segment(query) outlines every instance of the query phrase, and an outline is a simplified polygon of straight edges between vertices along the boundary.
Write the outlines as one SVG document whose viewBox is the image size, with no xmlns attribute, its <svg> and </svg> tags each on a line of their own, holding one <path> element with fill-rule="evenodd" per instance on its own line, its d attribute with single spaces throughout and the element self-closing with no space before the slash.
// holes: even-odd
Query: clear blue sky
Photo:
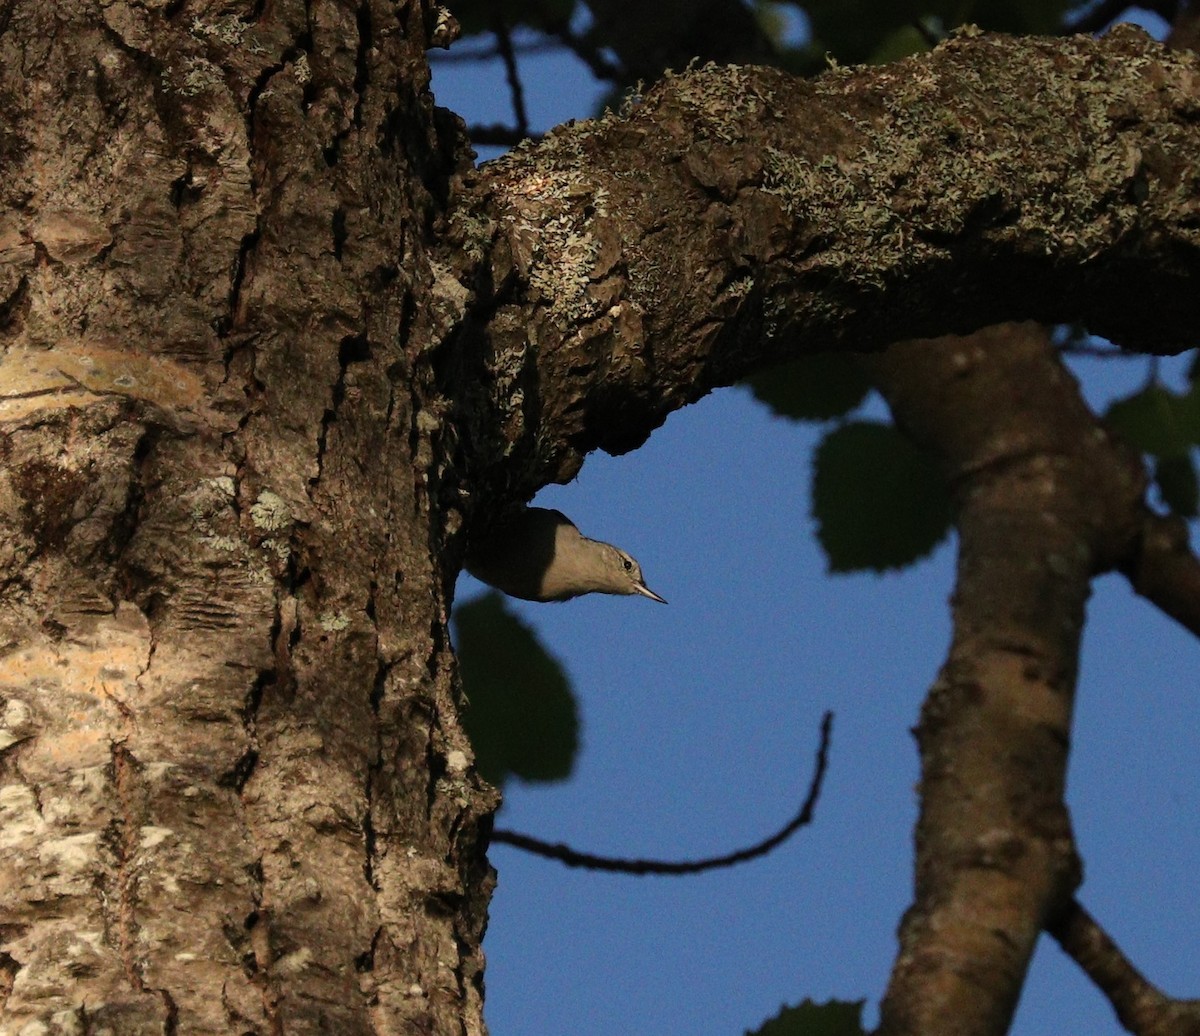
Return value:
<svg viewBox="0 0 1200 1036">
<path fill-rule="evenodd" d="M 536 502 L 567 512 L 585 534 L 622 545 L 641 561 L 649 585 L 671 602 L 667 608 L 641 598 L 591 597 L 553 606 L 511 602 L 570 673 L 580 705 L 583 743 L 574 778 L 560 785 L 510 785 L 498 824 L 599 853 L 686 859 L 721 853 L 761 839 L 793 815 L 808 783 L 822 712 L 836 712 L 831 766 L 815 822 L 767 858 L 729 870 L 685 878 L 633 878 L 570 870 L 502 845 L 490 853 L 500 875 L 487 938 L 487 1017 L 493 1036 L 741 1036 L 789 1002 L 866 998 L 865 1021 L 872 1025 L 896 948 L 895 930 L 910 896 L 917 754 L 909 731 L 948 645 L 954 544 L 901 575 L 827 577 L 809 516 L 809 464 L 819 430 L 774 419 L 742 390 L 730 388 L 673 415 L 642 449 L 619 459 L 593 454 L 573 484 L 546 488 Z M 1200 703 L 1196 641 L 1135 597 L 1118 576 L 1096 583 L 1084 651 L 1068 798 L 1087 875 L 1079 896 L 1149 978 L 1174 995 L 1197 995 L 1195 962 L 1200 959 L 1200 825 Z M 1122 1032 L 1107 1004 L 1052 941 L 1042 939 L 1013 1031 L 1020 1036 L 1067 1033 L 1108 1036 Z M 590 114 L 595 87 L 571 59 L 542 57 L 522 63 L 532 120 L 539 128 Z M 435 70 L 436 99 L 473 122 L 510 119 L 502 72 L 448 64 Z M 1088 397 L 1096 402 L 1138 385 L 1145 365 L 1092 361 L 1083 373 Z M 465 601 L 481 588 L 464 576 L 457 593 Z"/>
</svg>

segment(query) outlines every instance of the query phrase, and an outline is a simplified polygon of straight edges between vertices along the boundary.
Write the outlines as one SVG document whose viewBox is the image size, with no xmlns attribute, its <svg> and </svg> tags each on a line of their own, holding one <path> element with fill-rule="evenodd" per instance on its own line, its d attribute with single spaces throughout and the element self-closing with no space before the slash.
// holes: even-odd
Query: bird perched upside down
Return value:
<svg viewBox="0 0 1200 1036">
<path fill-rule="evenodd" d="M 665 600 L 646 586 L 638 562 L 622 550 L 610 544 L 582 536 L 574 524 L 557 510 L 529 507 L 475 539 L 468 550 L 465 567 L 471 575 L 511 596 L 531 601 L 560 601 L 593 592 L 626 595 L 641 595 L 665 604 Z"/>
</svg>

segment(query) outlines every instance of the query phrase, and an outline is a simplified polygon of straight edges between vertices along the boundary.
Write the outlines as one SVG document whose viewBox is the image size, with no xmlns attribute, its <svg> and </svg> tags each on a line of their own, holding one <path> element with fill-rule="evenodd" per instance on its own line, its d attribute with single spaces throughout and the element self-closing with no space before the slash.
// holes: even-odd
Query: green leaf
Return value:
<svg viewBox="0 0 1200 1036">
<path fill-rule="evenodd" d="M 1196 413 L 1197 403 L 1192 393 L 1182 397 L 1156 384 L 1111 405 L 1104 417 L 1105 422 L 1138 451 L 1158 457 L 1185 457 L 1195 438 L 1200 422 Z"/>
<path fill-rule="evenodd" d="M 795 1007 L 782 1007 L 778 1015 L 764 1023 L 762 1027 L 753 1033 L 747 1032 L 746 1036 L 862 1036 L 861 1012 L 865 1001 L 842 1002 L 831 1000 L 821 1006 L 807 999 L 801 1004 Z"/>
<path fill-rule="evenodd" d="M 855 422 L 839 426 L 826 435 L 815 453 L 811 507 L 818 524 L 817 533 L 832 572 L 902 568 L 929 553 L 945 536 L 952 520 L 952 505 L 946 482 L 934 460 L 892 426 L 871 422 Z"/>
<path fill-rule="evenodd" d="M 543 648 L 533 631 L 508 609 L 501 594 L 491 591 L 454 609 L 454 637 L 461 674 L 468 701 L 463 720 L 474 747 L 478 769 L 489 782 L 500 787 L 510 775 L 529 781 L 561 781 L 570 775 L 578 747 L 578 717 L 571 686 L 559 662 Z"/>
<path fill-rule="evenodd" d="M 867 64 L 886 64 L 919 53 L 927 52 L 931 46 L 915 25 L 908 24 L 894 30 L 881 40 L 868 58 Z"/>
<path fill-rule="evenodd" d="M 1155 465 L 1155 481 L 1163 500 L 1171 510 L 1182 517 L 1191 518 L 1196 517 L 1200 503 L 1200 484 L 1195 466 L 1190 455 L 1160 458 Z"/>
<path fill-rule="evenodd" d="M 1191 384 L 1187 392 L 1176 398 L 1175 405 L 1175 415 L 1183 435 L 1191 445 L 1200 445 L 1200 384 Z"/>
<path fill-rule="evenodd" d="M 871 384 L 852 355 L 844 352 L 809 354 L 788 363 L 753 374 L 746 381 L 754 396 L 769 407 L 776 415 L 795 420 L 821 421 L 843 416 L 860 405 L 871 389 Z"/>
</svg>

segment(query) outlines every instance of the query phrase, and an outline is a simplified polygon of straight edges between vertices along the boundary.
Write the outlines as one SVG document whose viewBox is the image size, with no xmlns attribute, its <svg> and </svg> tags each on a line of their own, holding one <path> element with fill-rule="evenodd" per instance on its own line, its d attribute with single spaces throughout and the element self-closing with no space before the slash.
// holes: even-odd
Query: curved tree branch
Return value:
<svg viewBox="0 0 1200 1036">
<path fill-rule="evenodd" d="M 637 875 L 690 875 L 733 866 L 762 857 L 780 845 L 801 828 L 811 823 L 826 773 L 833 715 L 826 711 L 821 724 L 821 736 L 814 769 L 807 794 L 797 814 L 776 832 L 753 845 L 717 856 L 687 861 L 670 861 L 602 856 L 573 849 L 562 843 L 552 843 L 517 832 L 500 829 L 492 832 L 490 842 L 511 845 L 537 855 L 556 860 L 570 867 Z"/>
<path fill-rule="evenodd" d="M 1168 351 L 1190 341 L 1200 312 L 1200 206 L 1190 170 L 1200 146 L 1200 67 L 1192 56 L 1168 52 L 1136 29 L 1121 27 L 1104 39 L 1051 40 L 959 35 L 930 54 L 890 67 L 837 70 L 810 83 L 768 69 L 706 68 L 667 78 L 630 114 L 569 126 L 466 177 L 446 238 L 444 295 L 459 319 L 459 333 L 440 354 L 442 377 L 475 385 L 461 419 L 473 443 L 503 442 L 503 451 L 470 456 L 488 482 L 532 488 L 572 477 L 591 448 L 617 453 L 634 448 L 673 410 L 771 360 L 814 349 L 880 347 L 897 338 L 971 329 L 1011 317 L 1078 321 L 1126 345 Z"/>
<path fill-rule="evenodd" d="M 524 90 L 519 71 L 513 44 L 511 30 L 501 15 L 497 14 L 493 22 L 493 32 L 496 38 L 498 52 L 503 62 L 510 93 L 517 131 L 522 138 L 528 136 L 530 131 L 529 120 L 524 98 Z"/>
</svg>

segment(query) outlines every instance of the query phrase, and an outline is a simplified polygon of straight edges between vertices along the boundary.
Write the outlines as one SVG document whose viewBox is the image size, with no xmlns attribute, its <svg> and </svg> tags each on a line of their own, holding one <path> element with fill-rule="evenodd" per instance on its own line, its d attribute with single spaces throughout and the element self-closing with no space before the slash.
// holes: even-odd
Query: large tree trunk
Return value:
<svg viewBox="0 0 1200 1036">
<path fill-rule="evenodd" d="M 444 195 L 458 132 L 432 110 L 424 48 L 434 15 L 420 3 L 110 4 L 29 0 L 0 9 L 3 356 L 3 479 L 0 483 L 4 737 L 0 879 L 5 1034 L 39 1021 L 45 1032 L 482 1032 L 480 944 L 490 880 L 475 833 L 493 798 L 473 783 L 456 710 L 446 619 L 454 571 L 440 560 L 454 506 L 441 497 L 442 439 L 430 388 L 428 274 L 423 248 Z"/>
</svg>

